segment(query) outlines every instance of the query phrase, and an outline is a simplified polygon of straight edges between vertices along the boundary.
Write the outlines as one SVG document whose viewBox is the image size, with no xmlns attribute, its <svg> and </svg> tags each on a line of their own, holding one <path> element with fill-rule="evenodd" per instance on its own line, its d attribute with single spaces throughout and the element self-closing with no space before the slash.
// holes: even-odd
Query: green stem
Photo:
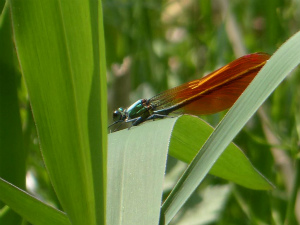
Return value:
<svg viewBox="0 0 300 225">
<path fill-rule="evenodd" d="M 285 218 L 285 222 L 284 225 L 298 224 L 297 223 L 295 216 L 295 205 L 297 197 L 297 195 L 300 185 L 300 159 L 297 159 L 295 165 L 295 173 L 293 190 L 292 191 L 288 205 Z"/>
</svg>

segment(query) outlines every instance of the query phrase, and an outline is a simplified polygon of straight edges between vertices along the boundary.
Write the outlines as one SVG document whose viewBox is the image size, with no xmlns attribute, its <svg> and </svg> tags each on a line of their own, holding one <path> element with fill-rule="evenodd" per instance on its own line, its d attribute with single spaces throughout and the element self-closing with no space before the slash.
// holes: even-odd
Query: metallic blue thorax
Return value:
<svg viewBox="0 0 300 225">
<path fill-rule="evenodd" d="M 127 109 L 125 113 L 126 113 L 127 119 L 131 119 L 143 116 L 148 116 L 150 115 L 149 108 L 146 104 L 147 101 L 144 99 L 140 99 L 134 103 Z M 146 113 L 148 115 L 142 115 Z"/>
</svg>

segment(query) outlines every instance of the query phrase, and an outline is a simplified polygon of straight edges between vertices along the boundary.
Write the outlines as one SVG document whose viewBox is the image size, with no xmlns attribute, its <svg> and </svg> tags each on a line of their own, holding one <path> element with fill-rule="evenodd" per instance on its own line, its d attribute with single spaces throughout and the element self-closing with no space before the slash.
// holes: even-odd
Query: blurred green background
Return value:
<svg viewBox="0 0 300 225">
<path fill-rule="evenodd" d="M 149 98 L 162 91 L 191 80 L 199 78 L 214 70 L 245 54 L 257 52 L 266 52 L 271 54 L 300 28 L 300 1 L 269 0 L 235 1 L 220 0 L 206 1 L 181 0 L 161 1 L 107 1 L 103 1 L 107 52 L 109 117 L 113 110 L 119 107 L 126 107 L 141 98 Z M 248 190 L 236 185 L 230 185 L 225 181 L 210 175 L 172 223 L 177 224 L 300 224 L 300 199 L 296 197 L 299 190 L 299 151 L 300 123 L 299 118 L 300 76 L 298 68 L 277 89 L 237 137 L 234 142 L 242 149 L 257 169 L 271 181 L 276 187 L 273 191 L 268 192 Z M 166 189 L 171 188 L 168 174 L 172 174 L 184 165 L 169 157 L 168 162 L 168 172 L 166 180 Z M 225 113 L 201 117 L 214 126 L 218 123 Z"/>
<path fill-rule="evenodd" d="M 296 0 L 254 0 L 250 1 L 204 0 L 141 1 L 103 0 L 103 6 L 106 42 L 109 118 L 116 107 L 126 107 L 140 98 L 149 98 L 162 91 L 191 80 L 199 78 L 212 71 L 247 53 L 264 52 L 271 54 L 292 35 L 300 29 L 300 2 Z M 173 224 L 300 224 L 300 197 L 299 193 L 300 175 L 299 157 L 300 117 L 300 74 L 297 68 L 276 90 L 235 139 L 235 143 L 242 148 L 256 168 L 277 187 L 270 192 L 249 190 L 212 176 L 208 177 L 178 216 L 174 220 Z M 41 157 L 34 123 L 24 82 L 19 71 L 15 71 L 18 88 L 18 96 L 25 151 L 28 155 L 26 165 L 27 189 L 42 199 L 59 208 L 59 204 L 51 185 Z M 170 157 L 168 163 L 166 182 L 166 195 L 175 182 L 176 178 L 185 165 Z M 215 126 L 225 114 L 221 113 L 202 117 L 206 121 Z M 198 215 L 197 220 L 189 221 L 194 215 Z"/>
</svg>

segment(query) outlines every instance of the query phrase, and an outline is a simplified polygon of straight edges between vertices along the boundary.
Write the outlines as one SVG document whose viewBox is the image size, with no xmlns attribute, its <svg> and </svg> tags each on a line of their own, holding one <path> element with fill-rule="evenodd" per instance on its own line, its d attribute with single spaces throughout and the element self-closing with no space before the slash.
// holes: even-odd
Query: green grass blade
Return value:
<svg viewBox="0 0 300 225">
<path fill-rule="evenodd" d="M 0 47 L 2 51 L 0 57 L 0 68 L 1 72 L 0 79 L 0 177 L 5 179 L 21 188 L 25 188 L 25 152 L 23 144 L 22 130 L 19 109 L 19 105 L 17 93 L 17 78 L 18 74 L 17 70 L 14 66 L 14 61 L 12 37 L 12 33 L 8 7 L 7 6 L 4 13 L 3 11 L 3 24 L 0 20 Z"/>
<path fill-rule="evenodd" d="M 54 188 L 63 208 L 73 224 L 105 224 L 105 220 L 106 154 L 106 135 L 107 131 L 106 104 L 105 62 L 102 23 L 102 15 L 101 2 L 95 1 L 27 1 L 11 0 L 13 27 L 17 52 L 29 95 L 33 114 L 37 128 L 43 157 Z"/>
<path fill-rule="evenodd" d="M 213 130 L 211 126 L 196 117 L 184 115 L 185 116 L 148 122 L 139 126 L 109 134 L 108 169 L 108 177 L 107 212 L 108 224 L 135 224 L 139 223 L 148 224 L 156 224 L 158 220 L 162 191 L 162 184 L 165 168 L 167 149 L 171 155 L 184 161 L 189 162 L 195 155 L 204 142 Z M 243 153 L 232 143 L 217 162 L 213 172 L 217 175 L 253 189 L 270 189 L 271 187 L 267 180 L 258 173 Z M 200 134 L 201 138 L 194 137 Z"/>
<path fill-rule="evenodd" d="M 69 225 L 71 224 L 67 216 L 62 212 L 42 202 L 20 189 L 4 180 L 0 177 L 0 199 L 10 206 L 13 210 L 21 215 L 25 219 L 29 222 L 35 225 Z"/>
<path fill-rule="evenodd" d="M 163 181 L 165 170 L 167 151 L 172 130 L 177 118 L 172 118 L 159 121 L 150 122 L 136 127 L 109 134 L 108 155 L 108 177 L 107 200 L 107 220 L 108 224 L 150 224 L 158 224 L 161 204 Z"/>
<path fill-rule="evenodd" d="M 216 176 L 232 181 L 247 188 L 259 190 L 268 190 L 272 189 L 273 185 L 257 171 L 245 155 L 237 146 L 232 143 L 230 143 L 211 169 L 209 173 Z M 169 154 L 176 158 L 188 163 L 190 163 L 213 131 L 213 128 L 207 123 L 196 117 L 184 115 L 179 118 L 176 123 L 172 133 L 172 137 L 170 141 Z"/>
<path fill-rule="evenodd" d="M 217 159 L 228 145 L 249 119 L 272 92 L 280 83 L 300 62 L 300 32 L 299 32 L 288 40 L 271 58 L 230 110 L 207 141 L 188 168 L 162 207 L 163 218 L 162 219 L 162 223 L 168 224 L 206 175 Z"/>
<path fill-rule="evenodd" d="M 23 140 L 22 132 L 22 128 L 20 116 L 18 94 L 17 96 L 18 79 L 20 75 L 15 65 L 14 65 L 16 57 L 14 53 L 14 48 L 12 36 L 12 28 L 9 11 L 9 5 L 7 2 L 0 17 L 0 47 L 1 51 L 0 58 L 0 131 L 0 177 L 23 189 L 25 188 L 26 160 L 26 153 Z M 0 216 L 0 224 L 12 225 L 20 224 L 22 218 L 14 212 L 6 211 L 5 215 Z M 3 204 L 0 200 L 0 210 L 3 206 Z"/>
</svg>

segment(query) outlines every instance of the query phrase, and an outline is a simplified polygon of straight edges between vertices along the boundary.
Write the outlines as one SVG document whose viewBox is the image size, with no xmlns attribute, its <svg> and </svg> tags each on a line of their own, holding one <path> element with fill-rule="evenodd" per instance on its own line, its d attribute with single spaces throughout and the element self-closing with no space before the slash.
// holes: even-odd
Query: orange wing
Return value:
<svg viewBox="0 0 300 225">
<path fill-rule="evenodd" d="M 246 55 L 238 59 L 200 79 L 189 82 L 163 92 L 148 100 L 153 107 L 154 112 L 158 114 L 169 114 L 170 112 L 177 111 L 197 115 L 212 114 L 226 109 L 232 106 L 234 103 L 243 92 L 269 58 L 270 56 L 265 53 L 256 53 L 252 54 Z"/>
</svg>

